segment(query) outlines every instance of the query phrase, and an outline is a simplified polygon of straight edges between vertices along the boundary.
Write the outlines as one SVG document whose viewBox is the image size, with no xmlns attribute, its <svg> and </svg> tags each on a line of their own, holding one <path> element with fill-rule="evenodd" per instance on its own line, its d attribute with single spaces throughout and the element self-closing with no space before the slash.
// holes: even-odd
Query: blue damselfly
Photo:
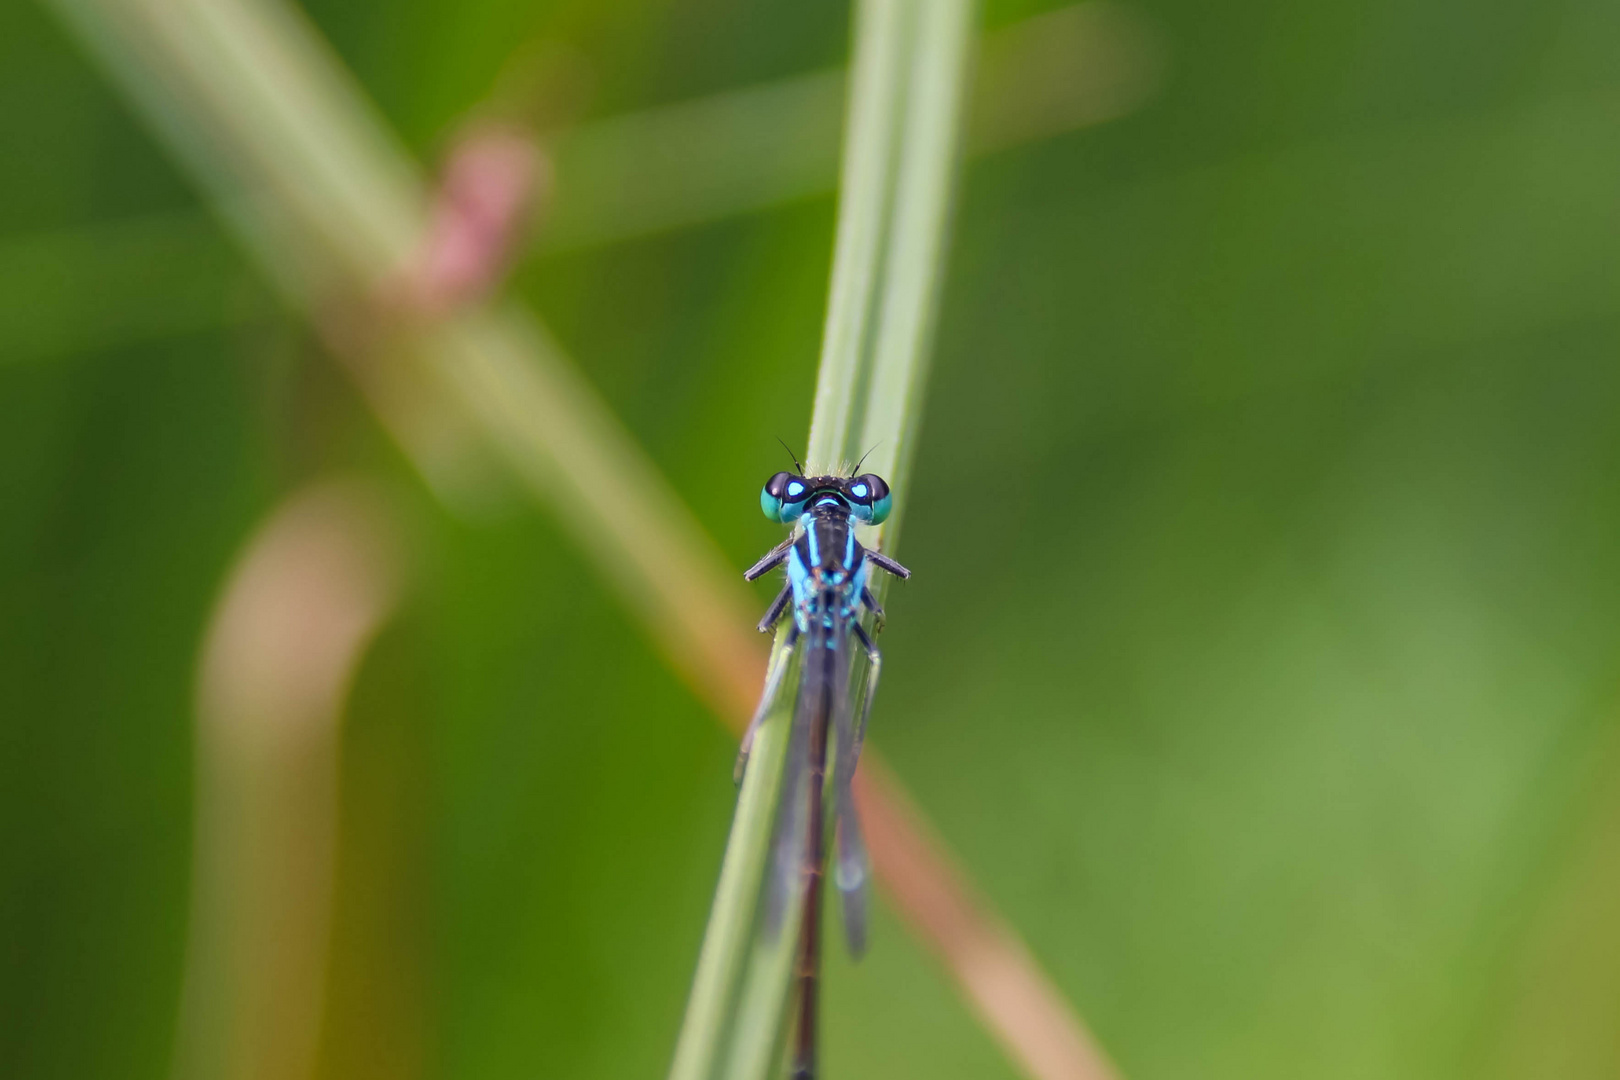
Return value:
<svg viewBox="0 0 1620 1080">
<path fill-rule="evenodd" d="M 860 621 L 863 607 L 881 621 L 884 613 L 867 584 L 872 566 L 905 579 L 911 573 L 896 561 L 862 546 L 856 538 L 856 524 L 880 525 L 889 515 L 893 499 L 887 484 L 875 474 L 808 477 L 795 458 L 797 473 L 779 472 L 765 483 L 759 499 L 768 519 L 793 526 L 792 534 L 744 574 L 751 581 L 784 564 L 788 580 L 758 625 L 763 633 L 773 629 L 785 613 L 792 613 L 784 648 L 770 670 L 762 699 L 739 750 L 736 773 L 740 782 L 758 725 L 771 710 L 795 649 L 800 650 L 800 677 L 773 840 L 774 864 L 767 890 L 765 920 L 768 929 L 779 925 L 796 883 L 802 890 L 803 919 L 795 963 L 796 1021 L 792 1074 L 795 1080 L 811 1080 L 815 1074 L 821 885 L 825 860 L 825 794 L 829 730 L 836 740 L 832 794 L 836 839 L 835 873 L 849 948 L 857 958 L 865 950 L 867 859 L 853 800 L 852 782 L 881 668 L 881 655 Z M 868 657 L 856 720 L 850 685 L 852 638 Z"/>
</svg>

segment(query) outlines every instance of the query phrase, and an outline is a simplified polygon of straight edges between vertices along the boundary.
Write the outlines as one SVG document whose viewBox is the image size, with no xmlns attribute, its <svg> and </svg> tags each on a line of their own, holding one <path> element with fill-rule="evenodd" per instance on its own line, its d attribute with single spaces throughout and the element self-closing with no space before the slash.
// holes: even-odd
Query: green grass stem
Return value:
<svg viewBox="0 0 1620 1080">
<path fill-rule="evenodd" d="M 760 726 L 734 816 L 734 821 L 710 915 L 709 926 L 693 983 L 686 1017 L 670 1074 L 672 1080 L 694 1080 L 714 1074 L 720 1049 L 718 1033 L 724 1030 L 737 1003 L 738 976 L 749 954 L 753 921 L 752 902 L 768 862 L 774 812 L 782 781 L 788 730 L 789 710 L 779 709 Z M 773 663 L 786 663 L 788 658 L 779 653 L 773 656 Z"/>
</svg>

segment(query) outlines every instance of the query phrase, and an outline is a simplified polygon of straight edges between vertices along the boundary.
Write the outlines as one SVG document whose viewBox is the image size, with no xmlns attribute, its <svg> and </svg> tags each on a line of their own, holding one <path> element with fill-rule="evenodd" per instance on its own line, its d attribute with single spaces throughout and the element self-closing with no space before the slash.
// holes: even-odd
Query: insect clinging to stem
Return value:
<svg viewBox="0 0 1620 1080">
<path fill-rule="evenodd" d="M 849 948 L 857 958 L 865 951 L 867 857 L 854 804 L 852 783 L 881 669 L 882 656 L 860 621 L 863 608 L 881 623 L 884 613 L 868 585 L 872 567 L 906 579 L 911 571 L 882 553 L 865 548 L 856 537 L 856 525 L 880 525 L 891 513 L 893 498 L 886 481 L 872 473 L 859 474 L 860 462 L 845 476 L 810 476 L 789 449 L 797 471 L 773 474 L 761 490 L 760 505 L 767 519 L 794 526 L 791 534 L 743 575 L 751 581 L 784 564 L 788 579 L 757 627 L 769 633 L 787 613 L 791 617 L 783 649 L 770 670 L 759 707 L 744 736 L 735 771 L 740 783 L 759 723 L 769 713 L 795 650 L 802 648 L 800 678 L 788 744 L 786 768 L 773 843 L 775 865 L 767 897 L 766 928 L 778 927 L 795 877 L 802 877 L 803 917 L 795 969 L 797 1026 L 792 1073 L 795 1080 L 815 1077 L 821 883 L 825 864 L 824 809 L 829 732 L 836 738 L 832 795 L 836 835 L 835 873 Z M 850 692 L 852 639 L 868 658 L 857 719 Z"/>
</svg>

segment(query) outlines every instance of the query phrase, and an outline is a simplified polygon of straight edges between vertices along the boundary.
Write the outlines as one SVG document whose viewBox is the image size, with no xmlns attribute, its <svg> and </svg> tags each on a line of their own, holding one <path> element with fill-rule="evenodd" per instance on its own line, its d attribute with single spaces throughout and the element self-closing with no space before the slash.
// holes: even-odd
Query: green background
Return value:
<svg viewBox="0 0 1620 1080">
<path fill-rule="evenodd" d="M 1593 0 L 1319 4 L 1142 0 L 1171 55 L 1166 85 L 1133 116 L 974 161 L 964 173 L 934 372 L 900 554 L 917 576 L 892 592 L 875 737 L 934 822 L 1130 1077 L 1592 1077 L 1620 1074 L 1620 678 L 1620 8 Z M 224 572 L 257 521 L 305 479 L 356 467 L 391 478 L 419 525 L 420 574 L 409 604 L 368 653 L 345 724 L 338 909 L 320 1066 L 322 1077 L 652 1077 L 668 1067 L 733 801 L 731 740 L 667 669 L 550 517 L 524 508 L 471 524 L 438 510 L 339 373 L 198 207 L 192 189 L 44 9 L 13 1 L 0 14 L 0 1071 L 18 1079 L 167 1076 L 187 926 L 194 659 Z M 515 283 L 742 569 L 778 537 L 755 509 L 757 486 L 806 429 L 831 252 L 831 197 L 607 247 L 523 260 Z M 616 3 L 322 0 L 307 9 L 415 152 L 430 161 L 521 46 L 560 42 L 588 61 L 596 83 L 586 116 L 605 116 L 843 63 L 849 42 L 845 7 L 759 0 Z M 883 912 L 868 959 L 830 961 L 827 1076 L 1013 1076 L 935 963 Z M 993 0 L 982 18 L 1001 27 L 1044 6 Z"/>
</svg>

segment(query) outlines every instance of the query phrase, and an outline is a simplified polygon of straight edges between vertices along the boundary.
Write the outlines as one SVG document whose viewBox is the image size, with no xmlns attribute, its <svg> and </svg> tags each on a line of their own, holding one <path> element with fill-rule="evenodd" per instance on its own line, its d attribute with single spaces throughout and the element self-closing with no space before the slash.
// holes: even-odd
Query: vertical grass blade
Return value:
<svg viewBox="0 0 1620 1080">
<path fill-rule="evenodd" d="M 867 455 L 867 467 L 888 479 L 900 496 L 889 520 L 871 530 L 870 544 L 891 549 L 904 508 L 914 444 L 920 425 L 922 398 L 942 279 L 948 221 L 966 94 L 972 7 L 970 0 L 924 0 L 918 7 L 903 126 L 871 369 L 858 410 L 862 422 L 855 442 L 845 445 L 845 454 Z"/>
<path fill-rule="evenodd" d="M 904 80 L 910 0 L 866 0 L 857 6 L 854 58 L 851 67 L 835 252 L 811 427 L 806 452 L 807 467 L 812 474 L 833 469 L 848 452 L 857 395 L 869 357 L 869 327 L 879 291 L 883 245 L 888 232 L 897 131 L 904 102 Z"/>
</svg>

